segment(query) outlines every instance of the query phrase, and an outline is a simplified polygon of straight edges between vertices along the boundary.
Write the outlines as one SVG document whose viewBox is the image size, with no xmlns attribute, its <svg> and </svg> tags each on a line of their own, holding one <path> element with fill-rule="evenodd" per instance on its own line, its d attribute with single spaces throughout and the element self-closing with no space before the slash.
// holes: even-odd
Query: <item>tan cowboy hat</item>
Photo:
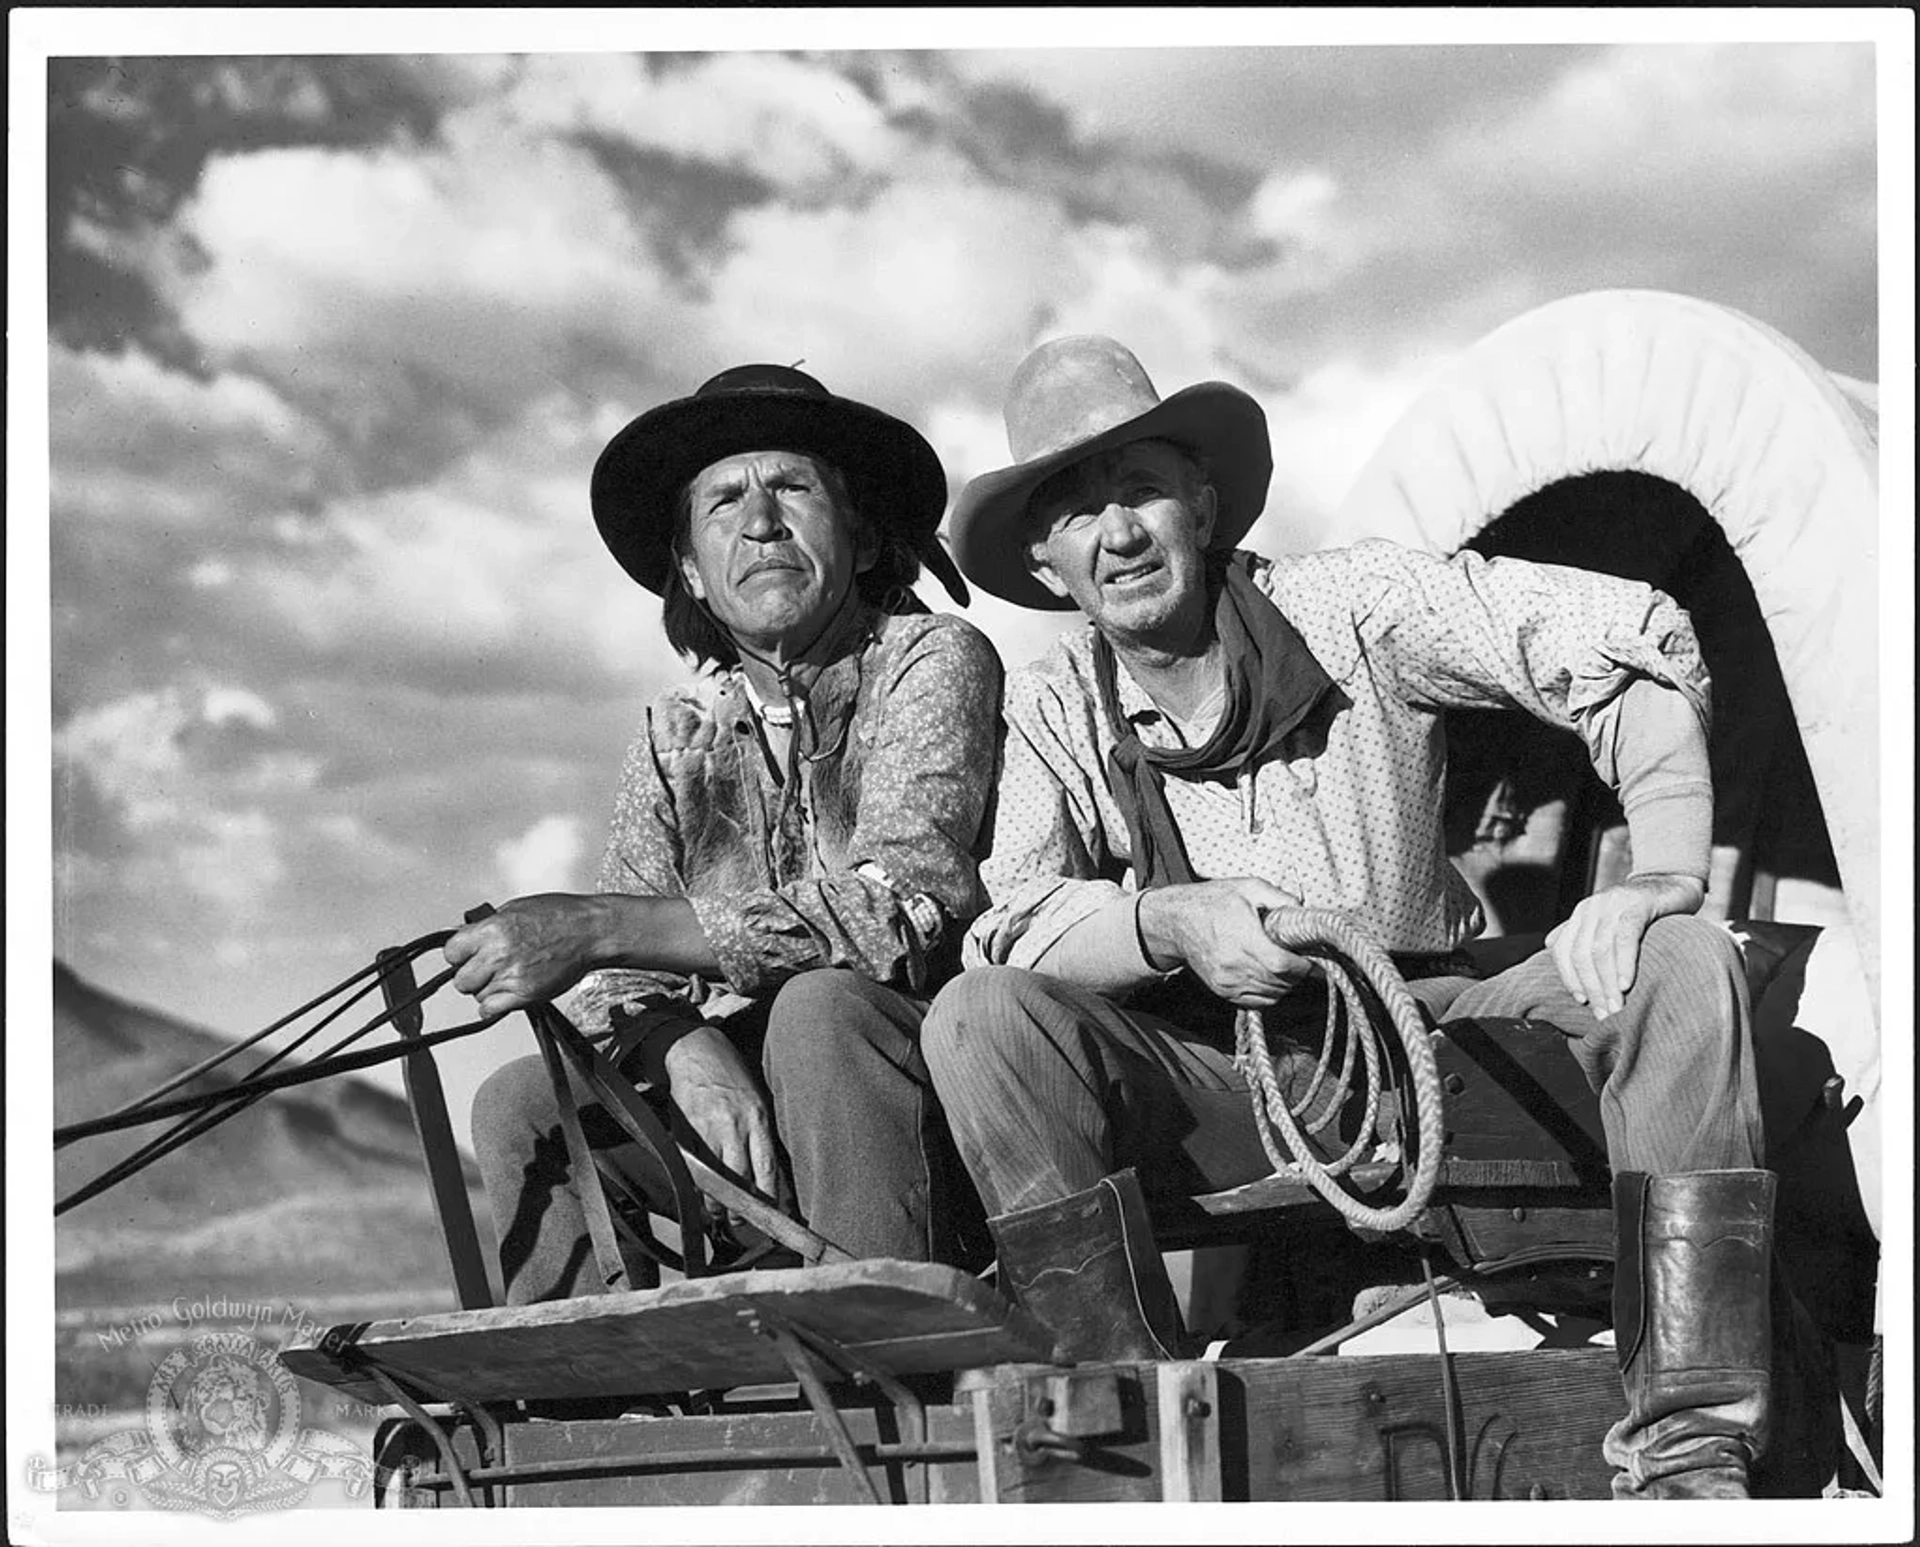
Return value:
<svg viewBox="0 0 1920 1547">
<path fill-rule="evenodd" d="M 604 542 L 633 579 L 658 595 L 669 578 L 674 501 L 691 478 L 716 461 L 745 452 L 780 449 L 818 455 L 842 472 L 864 517 L 900 531 L 960 606 L 968 601 L 967 589 L 935 534 L 947 501 L 946 471 L 930 444 L 908 424 L 867 405 L 832 394 L 816 378 L 791 367 L 754 363 L 731 368 L 711 378 L 692 394 L 641 413 L 614 436 L 596 461 L 590 484 L 592 511 Z"/>
<path fill-rule="evenodd" d="M 1023 518 L 1032 491 L 1053 473 L 1093 454 L 1137 440 L 1164 438 L 1205 457 L 1218 504 L 1212 547 L 1229 548 L 1247 533 L 1263 510 L 1273 465 L 1264 411 L 1250 395 L 1223 382 L 1200 382 L 1162 401 L 1135 355 L 1111 338 L 1079 334 L 1039 345 L 1016 369 L 1008 389 L 1005 419 L 1013 466 L 977 476 L 964 488 L 948 524 L 954 557 L 966 578 L 1000 598 L 1036 610 L 1071 610 L 1073 600 L 1056 596 L 1034 577 L 1026 564 Z"/>
</svg>

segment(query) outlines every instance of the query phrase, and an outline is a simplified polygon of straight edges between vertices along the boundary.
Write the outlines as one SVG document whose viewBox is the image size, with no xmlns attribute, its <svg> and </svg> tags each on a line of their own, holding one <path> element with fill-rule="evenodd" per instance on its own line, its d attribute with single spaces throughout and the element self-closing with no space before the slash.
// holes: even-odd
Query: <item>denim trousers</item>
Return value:
<svg viewBox="0 0 1920 1547">
<path fill-rule="evenodd" d="M 1045 974 L 993 966 L 962 973 L 937 995 L 921 1032 L 924 1055 L 959 1149 L 990 1215 L 1038 1205 L 1084 1190 L 1115 1170 L 1133 1165 L 1148 1196 L 1198 1195 L 1271 1175 L 1246 1081 L 1234 1065 L 1229 1011 L 1199 1030 L 1137 1005 L 1129 1008 Z M 1760 1165 L 1763 1148 L 1745 973 L 1738 946 L 1722 928 L 1695 917 L 1658 919 L 1644 939 L 1639 970 L 1621 1009 L 1602 1023 L 1568 994 L 1545 950 L 1491 978 L 1440 977 L 1410 983 L 1409 990 L 1439 1024 L 1478 1017 L 1524 1019 L 1564 1041 L 1597 1092 L 1611 1168 L 1657 1174 Z M 1312 1072 L 1310 1059 L 1275 1060 L 1288 1095 Z"/>
<path fill-rule="evenodd" d="M 978 1213 L 935 1100 L 918 1038 L 926 1006 L 850 971 L 828 969 L 803 973 L 784 984 L 758 1014 L 727 1025 L 750 1063 L 757 1054 L 770 1103 L 782 1166 L 801 1220 L 858 1258 L 962 1261 L 970 1251 L 967 1217 Z M 473 1105 L 473 1145 L 495 1225 L 508 1304 L 523 1304 L 600 1291 L 592 1248 L 545 1062 L 537 1056 L 506 1063 L 479 1088 Z M 655 1157 L 632 1141 L 576 1081 L 582 1127 L 601 1167 L 617 1174 L 663 1216 L 671 1214 L 672 1192 Z M 684 1131 L 671 1107 L 671 1092 L 643 1086 L 640 1094 Z"/>
</svg>

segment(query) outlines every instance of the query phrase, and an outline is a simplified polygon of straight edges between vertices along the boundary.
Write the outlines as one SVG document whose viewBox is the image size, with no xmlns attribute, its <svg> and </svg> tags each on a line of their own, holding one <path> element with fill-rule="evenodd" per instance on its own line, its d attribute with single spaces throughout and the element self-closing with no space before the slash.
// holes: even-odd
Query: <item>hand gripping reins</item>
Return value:
<svg viewBox="0 0 1920 1547">
<path fill-rule="evenodd" d="M 55 1203 L 56 1217 L 112 1188 L 274 1092 L 418 1054 L 425 1049 L 484 1031 L 504 1017 L 497 1015 L 355 1052 L 346 1051 L 380 1026 L 399 1026 L 454 977 L 449 968 L 413 989 L 410 968 L 414 960 L 444 946 L 454 932 L 443 929 L 388 951 L 284 1017 L 174 1075 L 153 1090 L 103 1115 L 57 1127 L 52 1136 L 56 1151 L 77 1141 L 175 1118 L 178 1122 Z M 758 1228 L 770 1241 L 794 1251 L 807 1264 L 851 1260 L 851 1255 L 677 1143 L 666 1126 L 636 1094 L 599 1047 L 552 1004 L 525 1007 L 555 1086 L 572 1159 L 582 1176 L 598 1175 L 578 1128 L 577 1110 L 566 1076 L 569 1067 L 631 1140 L 652 1151 L 670 1180 L 678 1216 L 688 1237 L 699 1235 L 700 1194 Z M 306 1061 L 276 1068 L 387 979 L 403 971 L 408 991 L 393 994 L 387 1008 Z M 175 1095 L 177 1091 L 335 1000 L 319 1019 L 222 1088 Z M 582 1187 L 596 1252 L 608 1272 L 619 1261 L 604 1195 L 596 1188 Z M 683 1264 L 690 1277 L 709 1271 L 703 1243 L 686 1241 Z M 484 903 L 465 915 L 470 924 L 493 911 Z"/>
<path fill-rule="evenodd" d="M 96 1196 L 254 1105 L 268 1093 L 343 1073 L 354 1072 L 486 1029 L 497 1018 L 483 1019 L 391 1045 L 346 1052 L 353 1044 L 419 1006 L 452 979 L 451 969 L 441 973 L 326 1048 L 320 1055 L 279 1070 L 275 1068 L 373 991 L 394 962 L 408 963 L 444 945 L 453 931 L 439 931 L 421 937 L 363 967 L 282 1018 L 169 1078 L 154 1090 L 103 1115 L 57 1127 L 52 1135 L 55 1150 L 84 1139 L 178 1117 L 182 1120 L 55 1204 L 56 1217 Z M 165 1098 L 198 1077 L 208 1075 L 273 1035 L 335 1000 L 340 1001 L 290 1041 L 221 1088 Z"/>
<path fill-rule="evenodd" d="M 1421 1013 L 1389 956 L 1350 919 L 1330 909 L 1276 909 L 1266 914 L 1265 927 L 1273 942 L 1319 963 L 1328 985 L 1327 1021 L 1318 1063 L 1306 1090 L 1291 1102 L 1281 1091 L 1260 1010 L 1241 1009 L 1236 1017 L 1236 1063 L 1248 1081 L 1261 1141 L 1278 1174 L 1301 1176 L 1356 1228 L 1385 1232 L 1404 1228 L 1428 1206 L 1438 1177 L 1443 1142 L 1442 1095 L 1430 1037 Z M 1413 1102 L 1401 1104 L 1402 1164 L 1408 1177 L 1404 1198 L 1389 1207 L 1374 1207 L 1345 1189 L 1338 1179 L 1372 1148 L 1383 1083 L 1388 1076 L 1385 1034 L 1366 1000 L 1369 989 L 1399 1039 Z M 1349 1106 L 1357 1051 L 1366 1070 L 1366 1106 L 1355 1138 L 1345 1152 L 1330 1160 L 1319 1160 L 1309 1140 Z M 1341 1065 L 1333 1081 L 1326 1080 L 1337 1043 L 1341 1050 Z M 1306 1114 L 1325 1086 L 1325 1102 L 1316 1113 Z"/>
</svg>

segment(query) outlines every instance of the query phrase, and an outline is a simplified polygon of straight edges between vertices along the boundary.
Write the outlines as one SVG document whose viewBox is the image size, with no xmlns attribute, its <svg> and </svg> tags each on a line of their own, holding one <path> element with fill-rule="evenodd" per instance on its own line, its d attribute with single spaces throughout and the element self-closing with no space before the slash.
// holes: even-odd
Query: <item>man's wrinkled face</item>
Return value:
<svg viewBox="0 0 1920 1547">
<path fill-rule="evenodd" d="M 1127 643 L 1179 645 L 1178 635 L 1190 628 L 1205 600 L 1205 553 L 1215 523 L 1215 497 L 1180 451 L 1165 441 L 1133 442 L 1069 467 L 1042 484 L 1029 501 L 1030 565 L 1036 577 L 1056 595 L 1070 599 L 1104 634 Z"/>
<path fill-rule="evenodd" d="M 690 483 L 688 530 L 678 561 L 686 587 L 733 637 L 762 649 L 805 649 L 828 623 L 860 573 L 874 562 L 873 544 L 859 532 L 841 480 L 829 465 L 803 452 L 761 451 L 734 455 L 705 467 Z"/>
</svg>

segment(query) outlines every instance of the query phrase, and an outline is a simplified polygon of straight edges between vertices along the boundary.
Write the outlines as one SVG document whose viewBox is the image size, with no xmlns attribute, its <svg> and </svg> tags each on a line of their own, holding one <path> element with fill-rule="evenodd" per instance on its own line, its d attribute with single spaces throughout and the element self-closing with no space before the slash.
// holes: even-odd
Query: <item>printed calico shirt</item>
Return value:
<svg viewBox="0 0 1920 1547">
<path fill-rule="evenodd" d="M 1165 779 L 1166 800 L 1200 878 L 1261 877 L 1312 906 L 1345 911 L 1390 952 L 1444 954 L 1478 933 L 1484 922 L 1474 894 L 1444 853 L 1444 709 L 1517 708 L 1581 734 L 1600 776 L 1621 792 L 1639 869 L 1706 873 L 1712 798 L 1703 745 L 1693 747 L 1692 730 L 1708 723 L 1709 684 L 1689 618 L 1670 598 L 1644 584 L 1567 568 L 1462 553 L 1449 560 L 1378 540 L 1339 550 L 1255 562 L 1253 576 L 1335 682 L 1327 704 L 1291 733 L 1281 755 L 1233 782 Z M 1005 708 L 1007 736 L 990 856 L 981 869 L 991 902 L 969 931 L 964 961 L 1048 970 L 1114 994 L 1159 979 L 1140 953 L 1128 833 L 1106 773 L 1114 739 L 1101 711 L 1088 628 L 1060 639 L 1042 659 L 1008 675 Z M 1119 708 L 1149 746 L 1181 747 L 1182 739 L 1120 662 L 1116 674 Z"/>
<path fill-rule="evenodd" d="M 724 975 L 722 982 L 625 969 L 593 973 L 575 992 L 567 1008 L 589 1036 L 612 1030 L 618 1059 L 667 1018 L 724 1018 L 810 968 L 847 968 L 909 994 L 926 994 L 957 966 L 961 933 L 984 905 L 975 852 L 993 775 L 1001 679 L 999 657 L 980 631 L 956 616 L 867 611 L 854 645 L 821 671 L 801 706 L 792 777 L 771 758 L 745 678 L 738 670 L 712 672 L 653 703 L 626 754 L 598 891 L 687 897 Z"/>
</svg>

